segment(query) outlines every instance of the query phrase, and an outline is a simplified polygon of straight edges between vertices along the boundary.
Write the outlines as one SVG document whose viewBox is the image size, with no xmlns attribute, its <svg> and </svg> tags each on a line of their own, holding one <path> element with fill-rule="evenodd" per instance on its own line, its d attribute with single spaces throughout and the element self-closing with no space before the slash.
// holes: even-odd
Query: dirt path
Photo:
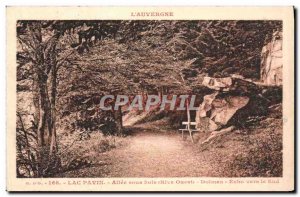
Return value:
<svg viewBox="0 0 300 197">
<path fill-rule="evenodd" d="M 191 177 L 212 176 L 212 164 L 209 158 L 206 158 L 204 154 L 199 153 L 199 148 L 195 145 L 191 143 L 189 139 L 182 141 L 180 133 L 168 132 L 157 132 L 156 129 L 144 127 L 140 125 L 132 128 L 133 134 L 126 138 L 126 145 L 113 149 L 98 156 L 93 160 L 100 160 L 99 165 L 67 173 L 65 176 L 72 177 L 152 177 Z"/>
<path fill-rule="evenodd" d="M 150 131 L 144 132 L 142 131 L 136 134 L 128 146 L 123 149 L 117 149 L 112 152 L 113 159 L 114 161 L 111 167 L 111 171 L 108 176 L 115 177 L 166 177 L 205 176 L 207 173 L 207 169 L 195 152 L 192 145 L 187 144 L 190 142 L 182 142 L 180 135 L 155 133 Z"/>
</svg>

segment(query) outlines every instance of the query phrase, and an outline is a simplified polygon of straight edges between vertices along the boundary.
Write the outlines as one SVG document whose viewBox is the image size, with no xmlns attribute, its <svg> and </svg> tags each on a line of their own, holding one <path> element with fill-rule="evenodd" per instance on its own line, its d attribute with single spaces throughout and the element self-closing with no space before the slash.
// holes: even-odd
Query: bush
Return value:
<svg viewBox="0 0 300 197">
<path fill-rule="evenodd" d="M 100 151 L 100 153 L 108 151 L 114 148 L 116 148 L 115 141 L 115 140 L 111 138 L 109 139 L 110 138 L 106 138 L 101 140 L 100 139 L 99 143 L 96 148 L 99 153 Z"/>
<path fill-rule="evenodd" d="M 230 177 L 282 177 L 282 134 L 277 134 L 271 133 L 261 139 L 250 140 L 254 145 L 254 147 L 251 147 L 248 152 L 236 155 L 232 161 L 227 165 L 226 170 L 226 175 Z"/>
</svg>

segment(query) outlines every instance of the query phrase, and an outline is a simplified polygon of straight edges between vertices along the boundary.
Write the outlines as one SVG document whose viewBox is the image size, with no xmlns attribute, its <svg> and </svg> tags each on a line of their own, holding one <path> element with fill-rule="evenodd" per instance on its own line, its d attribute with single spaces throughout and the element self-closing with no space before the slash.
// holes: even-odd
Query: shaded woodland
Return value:
<svg viewBox="0 0 300 197">
<path fill-rule="evenodd" d="M 131 132 L 124 126 L 123 117 L 127 114 L 132 113 L 123 108 L 119 110 L 103 111 L 97 107 L 101 97 L 108 94 L 115 95 L 122 94 L 127 95 L 170 94 L 196 94 L 201 96 L 198 104 L 202 102 L 202 97 L 213 91 L 202 85 L 203 77 L 210 77 L 219 78 L 237 75 L 255 82 L 260 80 L 261 64 L 261 53 L 263 46 L 270 42 L 275 31 L 282 31 L 282 21 L 103 21 L 70 21 L 29 21 L 23 20 L 18 22 L 16 27 L 17 33 L 17 129 L 17 164 L 16 168 L 18 177 L 51 177 L 68 170 L 75 169 L 80 165 L 91 166 L 91 161 L 73 158 L 68 161 L 62 161 L 69 150 L 74 148 L 76 144 L 91 138 L 93 132 L 99 132 L 106 136 L 116 136 L 122 138 Z M 176 129 L 186 117 L 185 112 L 175 112 L 165 111 L 142 121 L 147 122 L 167 117 L 169 121 L 166 125 L 171 128 Z M 72 135 L 70 143 L 65 144 L 61 139 Z M 268 99 L 275 97 L 272 91 L 265 91 Z M 275 103 L 280 103 L 280 94 Z M 276 147 L 276 152 L 280 151 L 281 147 Z M 238 162 L 243 162 L 246 158 L 241 158 Z M 109 148 L 109 142 L 103 149 Z M 240 173 L 234 176 L 242 176 Z M 275 175 L 281 174 L 277 171 Z"/>
</svg>

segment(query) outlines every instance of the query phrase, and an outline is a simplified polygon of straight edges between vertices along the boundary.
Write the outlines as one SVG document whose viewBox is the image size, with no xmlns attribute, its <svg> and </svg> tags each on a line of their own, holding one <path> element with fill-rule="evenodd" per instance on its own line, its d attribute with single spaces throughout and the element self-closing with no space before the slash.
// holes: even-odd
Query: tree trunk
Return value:
<svg viewBox="0 0 300 197">
<path fill-rule="evenodd" d="M 38 139 L 38 149 L 37 153 L 38 165 L 38 175 L 39 177 L 43 175 L 43 171 L 47 162 L 48 149 L 47 151 L 48 140 L 47 138 L 49 135 L 47 132 L 47 125 L 49 118 L 50 113 L 49 108 L 49 104 L 47 92 L 47 77 L 45 76 L 39 76 L 38 83 L 39 91 L 38 89 L 39 95 L 39 120 L 37 133 Z"/>
<path fill-rule="evenodd" d="M 122 136 L 123 134 L 123 130 L 122 115 L 122 111 L 120 106 L 118 109 L 119 110 L 114 111 L 115 120 L 116 124 L 117 134 L 118 136 Z"/>
<path fill-rule="evenodd" d="M 57 149 L 56 130 L 56 104 L 57 86 L 57 69 L 56 64 L 53 64 L 52 68 L 51 77 L 51 95 L 50 99 L 51 109 L 51 123 L 50 128 L 51 134 L 50 151 L 49 158 L 52 159 L 57 158 L 52 156 L 55 155 L 56 155 Z"/>
<path fill-rule="evenodd" d="M 56 129 L 55 125 L 56 115 L 55 106 L 57 82 L 57 63 L 56 59 L 57 55 L 56 47 L 60 34 L 56 33 L 49 41 L 43 43 L 42 34 L 42 25 L 40 21 L 34 23 L 30 23 L 29 28 L 31 37 L 33 38 L 33 48 L 35 49 L 34 56 L 34 68 L 36 75 L 38 103 L 38 117 L 37 140 L 37 153 L 38 173 L 38 177 L 42 177 L 48 172 L 50 163 L 52 162 L 52 154 L 55 153 L 57 147 L 56 140 Z M 50 87 L 50 94 L 48 91 L 48 87 Z M 50 84 L 48 84 L 48 79 L 50 79 Z M 51 76 L 49 75 L 51 72 Z"/>
<path fill-rule="evenodd" d="M 57 84 L 57 77 L 58 67 L 56 57 L 57 57 L 56 50 L 56 46 L 59 38 L 59 34 L 56 34 L 50 45 L 51 50 L 49 50 L 49 54 L 48 55 L 50 60 L 49 64 L 50 72 L 50 82 L 49 87 L 51 88 L 49 93 L 50 95 L 49 102 L 50 108 L 49 121 L 48 126 L 49 124 L 49 145 L 48 164 L 47 168 L 48 172 L 46 173 L 51 173 L 51 174 L 59 170 L 58 168 L 61 164 L 57 154 L 57 148 L 56 127 L 56 106 Z"/>
</svg>

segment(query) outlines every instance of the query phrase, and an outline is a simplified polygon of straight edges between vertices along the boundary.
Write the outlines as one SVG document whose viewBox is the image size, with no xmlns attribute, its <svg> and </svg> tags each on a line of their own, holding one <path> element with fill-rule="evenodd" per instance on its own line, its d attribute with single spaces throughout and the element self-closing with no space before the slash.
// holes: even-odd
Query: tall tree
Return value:
<svg viewBox="0 0 300 197">
<path fill-rule="evenodd" d="M 89 50 L 89 46 L 105 37 L 114 36 L 116 30 L 116 26 L 105 23 L 100 23 L 93 21 L 18 21 L 17 26 L 18 50 L 17 58 L 19 63 L 18 69 L 30 62 L 30 74 L 36 85 L 36 95 L 37 105 L 37 135 L 38 149 L 37 153 L 38 163 L 38 176 L 42 176 L 48 173 L 56 164 L 55 154 L 57 150 L 56 133 L 56 108 L 58 77 L 59 69 L 63 66 L 68 66 L 68 58 L 75 53 L 82 53 Z M 103 24 L 108 26 L 103 28 Z"/>
</svg>

